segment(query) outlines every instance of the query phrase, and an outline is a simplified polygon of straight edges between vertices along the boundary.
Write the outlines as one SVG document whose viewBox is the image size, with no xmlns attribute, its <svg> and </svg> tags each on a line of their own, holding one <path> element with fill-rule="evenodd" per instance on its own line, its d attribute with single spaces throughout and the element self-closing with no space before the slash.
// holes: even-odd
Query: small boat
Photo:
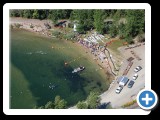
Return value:
<svg viewBox="0 0 160 120">
<path fill-rule="evenodd" d="M 76 73 L 84 70 L 86 68 L 82 66 L 81 66 L 77 68 L 75 68 L 72 72 L 72 73 Z"/>
</svg>

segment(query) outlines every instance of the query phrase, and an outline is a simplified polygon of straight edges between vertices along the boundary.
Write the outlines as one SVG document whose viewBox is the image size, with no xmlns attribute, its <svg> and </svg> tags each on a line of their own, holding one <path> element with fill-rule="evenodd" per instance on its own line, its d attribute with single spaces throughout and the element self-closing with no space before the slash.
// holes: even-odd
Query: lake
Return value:
<svg viewBox="0 0 160 120">
<path fill-rule="evenodd" d="M 31 109 L 35 106 L 39 106 L 44 105 L 49 101 L 53 101 L 56 95 L 60 95 L 64 99 L 66 100 L 69 106 L 75 105 L 78 101 L 86 99 L 90 91 L 98 91 L 101 93 L 108 89 L 109 85 L 109 82 L 105 73 L 102 69 L 97 71 L 95 70 L 100 68 L 93 59 L 92 55 L 86 52 L 84 47 L 70 41 L 56 39 L 44 37 L 34 33 L 24 30 L 18 29 L 11 30 L 10 39 L 10 109 Z M 79 73 L 72 73 L 72 71 L 80 65 L 85 66 L 85 70 Z M 67 61 L 68 65 L 63 64 Z"/>
</svg>

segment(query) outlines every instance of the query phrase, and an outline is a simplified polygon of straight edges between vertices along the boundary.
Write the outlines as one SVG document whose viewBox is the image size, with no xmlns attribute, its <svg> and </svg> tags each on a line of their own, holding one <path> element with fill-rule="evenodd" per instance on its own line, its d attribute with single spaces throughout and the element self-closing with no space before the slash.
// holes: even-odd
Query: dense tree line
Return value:
<svg viewBox="0 0 160 120">
<path fill-rule="evenodd" d="M 70 15 L 72 10 L 37 10 L 39 9 L 32 10 L 34 9 L 30 10 L 31 9 L 27 10 L 29 9 L 24 10 L 20 10 L 16 9 L 17 10 L 11 10 L 10 12 L 10 16 L 13 17 L 21 17 L 28 18 L 39 19 L 43 20 L 41 19 L 51 19 L 55 22 L 59 19 L 69 19 L 70 17 Z"/>
<path fill-rule="evenodd" d="M 97 92 L 90 92 L 89 96 L 87 97 L 86 101 L 79 101 L 76 106 L 77 106 L 78 109 L 94 109 L 98 108 L 99 105 L 100 107 L 100 100 L 101 100 L 99 96 L 100 94 Z M 43 106 L 35 106 L 34 109 L 63 109 L 67 108 L 67 101 L 66 101 L 59 96 L 56 96 L 54 100 L 53 101 L 49 101 Z"/>
<path fill-rule="evenodd" d="M 46 19 L 48 17 L 49 11 L 50 10 L 31 10 L 25 9 L 27 10 L 11 10 L 10 12 L 10 16 L 13 17 L 22 17 L 27 18 L 42 19 Z"/>
<path fill-rule="evenodd" d="M 89 30 L 94 28 L 94 23 L 93 25 L 94 19 L 93 14 L 94 16 L 94 10 L 73 10 L 70 17 L 71 20 L 77 20 L 78 21 L 78 25 L 77 29 L 80 33 L 84 33 Z"/>
<path fill-rule="evenodd" d="M 36 19 L 51 19 L 55 24 L 60 19 L 69 19 L 74 22 L 77 22 L 78 26 L 77 27 L 78 32 L 81 33 L 85 33 L 90 30 L 94 29 L 98 32 L 102 34 L 108 33 L 113 37 L 117 35 L 119 35 L 124 38 L 128 40 L 129 40 L 137 35 L 145 32 L 145 11 L 143 10 L 113 10 L 115 9 L 109 10 L 111 9 L 105 10 L 85 10 L 87 9 L 81 10 L 75 10 L 77 9 L 71 10 L 41 10 L 30 10 L 26 9 L 28 10 L 11 10 L 10 12 L 10 16 L 15 17 L 33 18 Z M 108 19 L 112 19 L 111 20 L 110 22 L 106 22 L 104 21 Z"/>
<path fill-rule="evenodd" d="M 63 98 L 62 100 L 60 96 L 56 96 L 54 100 L 55 101 L 50 101 L 45 104 L 44 106 L 39 106 L 41 107 L 36 106 L 33 108 L 38 109 L 65 109 L 67 107 L 67 103 Z"/>
</svg>

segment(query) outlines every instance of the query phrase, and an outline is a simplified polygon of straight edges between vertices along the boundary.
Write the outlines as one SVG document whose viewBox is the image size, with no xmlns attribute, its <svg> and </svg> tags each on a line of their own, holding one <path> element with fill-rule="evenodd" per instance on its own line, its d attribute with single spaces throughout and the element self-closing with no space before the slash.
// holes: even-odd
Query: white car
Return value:
<svg viewBox="0 0 160 120">
<path fill-rule="evenodd" d="M 134 80 L 136 80 L 138 76 L 138 74 L 134 74 L 133 79 Z"/>
<path fill-rule="evenodd" d="M 141 66 L 137 66 L 134 70 L 134 72 L 137 72 L 141 70 L 143 68 Z"/>
<path fill-rule="evenodd" d="M 123 87 L 121 86 L 119 86 L 116 90 L 115 92 L 118 94 L 122 91 Z"/>
</svg>

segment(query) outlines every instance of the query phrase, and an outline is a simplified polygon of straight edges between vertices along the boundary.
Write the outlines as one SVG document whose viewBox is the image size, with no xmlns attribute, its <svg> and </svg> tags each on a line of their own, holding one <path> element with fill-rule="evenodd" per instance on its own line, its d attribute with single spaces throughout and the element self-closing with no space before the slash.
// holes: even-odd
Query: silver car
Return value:
<svg viewBox="0 0 160 120">
<path fill-rule="evenodd" d="M 138 76 L 138 74 L 134 74 L 133 79 L 134 80 L 136 80 Z"/>
<path fill-rule="evenodd" d="M 134 72 L 137 72 L 141 70 L 143 68 L 141 66 L 137 66 L 134 70 Z"/>
<path fill-rule="evenodd" d="M 123 87 L 124 86 L 119 86 L 116 90 L 115 92 L 118 94 L 122 91 Z"/>
</svg>

